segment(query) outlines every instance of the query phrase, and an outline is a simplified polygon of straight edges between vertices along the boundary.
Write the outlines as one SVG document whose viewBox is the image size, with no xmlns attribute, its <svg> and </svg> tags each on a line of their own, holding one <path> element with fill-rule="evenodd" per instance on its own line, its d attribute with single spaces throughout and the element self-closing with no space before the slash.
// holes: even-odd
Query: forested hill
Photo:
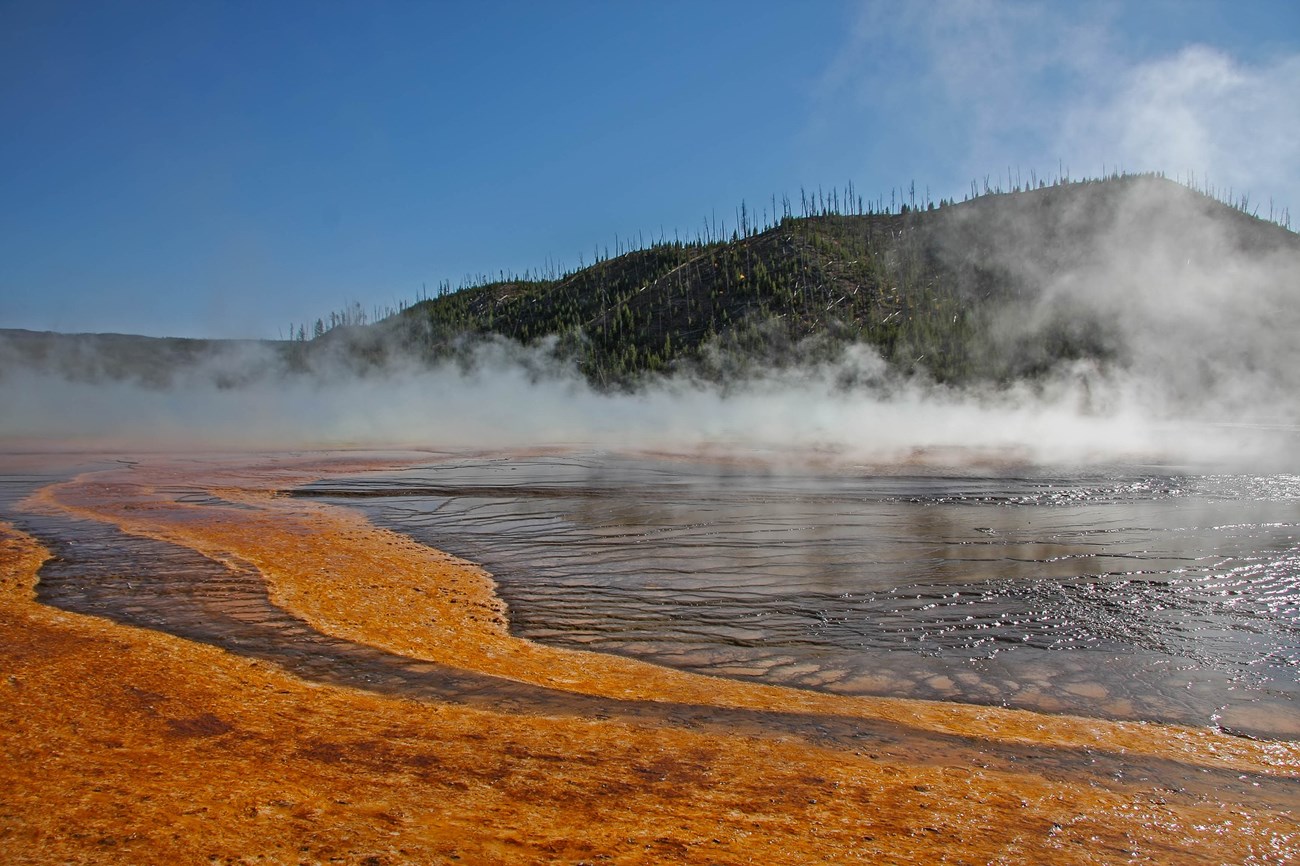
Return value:
<svg viewBox="0 0 1300 866">
<path fill-rule="evenodd" d="M 956 384 L 1033 379 L 1078 358 L 1120 367 L 1135 362 L 1135 335 L 1166 327 L 1184 284 L 1198 292 L 1201 319 L 1179 318 L 1188 340 L 1207 340 L 1249 359 L 1252 369 L 1280 363 L 1254 335 L 1270 330 L 1300 307 L 1300 237 L 1278 223 L 1250 215 L 1247 201 L 1229 203 L 1156 176 L 1117 176 L 1102 180 L 1069 182 L 886 213 L 817 198 L 768 228 L 743 227 L 727 239 L 656 243 L 551 279 L 483 281 L 412 305 L 372 325 L 346 314 L 316 325 L 314 338 L 272 342 L 156 339 L 115 335 L 66 335 L 0 330 L 0 375 L 27 368 L 85 381 L 133 380 L 150 387 L 204 380 L 226 389 L 282 373 L 370 372 L 397 365 L 408 371 L 423 364 L 475 363 L 485 342 L 531 347 L 513 357 L 535 367 L 578 371 L 597 388 L 625 390 L 660 375 L 682 374 L 723 383 L 782 367 L 836 359 L 850 342 L 870 345 L 896 372 Z M 1231 346 L 1222 339 L 1226 323 L 1247 323 L 1253 328 L 1238 328 Z M 1246 274 L 1243 263 L 1273 261 L 1282 265 Z M 1210 365 L 1184 388 L 1193 391 L 1215 373 Z"/>
<path fill-rule="evenodd" d="M 901 371 L 923 370 L 940 383 L 1035 376 L 1063 360 L 1087 357 L 1113 361 L 1125 351 L 1104 319 L 1058 301 L 1047 307 L 1040 301 L 1061 277 L 1094 267 L 1108 257 L 1160 250 L 1162 255 L 1204 255 L 1200 233 L 1188 230 L 1189 220 L 1214 224 L 1227 247 L 1246 254 L 1298 243 L 1295 233 L 1171 181 L 1144 175 L 1068 183 L 895 213 L 822 213 L 781 219 L 780 224 L 713 243 L 662 243 L 613 257 L 558 279 L 495 281 L 425 300 L 364 331 L 352 328 L 339 335 L 361 353 L 379 357 L 394 345 L 417 347 L 430 358 L 456 351 L 466 334 L 495 334 L 526 344 L 543 344 L 547 351 L 573 363 L 597 386 L 626 386 L 649 374 L 687 370 L 710 379 L 742 374 L 755 366 L 806 363 L 851 341 L 865 342 Z"/>
</svg>

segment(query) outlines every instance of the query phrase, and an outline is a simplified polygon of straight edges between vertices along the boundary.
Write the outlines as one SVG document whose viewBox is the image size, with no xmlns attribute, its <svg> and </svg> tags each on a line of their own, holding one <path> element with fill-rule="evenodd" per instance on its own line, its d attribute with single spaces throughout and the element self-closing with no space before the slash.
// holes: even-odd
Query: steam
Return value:
<svg viewBox="0 0 1300 866">
<path fill-rule="evenodd" d="M 1014 179 L 1123 170 L 1161 170 L 1266 218 L 1295 221 L 1294 208 L 1300 204 L 1300 114 L 1291 109 L 1300 88 L 1300 56 L 1291 51 L 1235 57 L 1208 45 L 1186 45 L 1161 56 L 1135 57 L 1116 6 L 1092 6 L 1065 13 L 1050 4 L 943 0 L 925 5 L 863 3 L 858 21 L 824 73 L 813 124 L 829 140 L 864 131 L 841 118 L 861 115 L 866 129 L 877 114 L 902 118 L 889 136 L 926 161 L 952 167 L 951 185 L 988 177 L 1009 187 Z M 1080 431 L 1102 416 L 1113 418 L 1113 428 L 1097 432 L 1097 452 L 1119 454 L 1127 443 L 1151 443 L 1169 459 L 1254 461 L 1295 468 L 1300 339 L 1300 266 L 1295 235 L 1258 230 L 1211 215 L 1205 201 L 1170 195 L 1155 184 L 1135 184 L 1099 227 L 1089 213 L 1063 214 L 1049 255 L 1032 255 L 1025 245 L 1043 239 L 1027 221 L 1009 225 L 989 258 L 1031 290 L 991 324 L 1002 341 L 1012 343 L 1054 328 L 1068 332 L 1090 327 L 1103 334 L 1118 356 L 1104 369 L 1057 370 L 1058 384 L 1010 401 L 1021 411 L 1036 406 L 1057 419 L 1077 399 L 1083 407 Z M 961 153 L 933 153 L 935 141 L 962 140 Z M 975 406 L 990 407 L 992 396 L 966 393 Z M 904 179 L 920 169 L 903 164 Z"/>
<path fill-rule="evenodd" d="M 749 367 L 745 377 L 717 384 L 684 370 L 632 393 L 598 393 L 545 346 L 526 348 L 500 339 L 479 341 L 454 361 L 435 366 L 385 347 L 382 362 L 361 364 L 344 341 L 326 341 L 296 355 L 275 344 L 178 341 L 143 348 L 127 338 L 0 337 L 0 446 L 142 449 L 241 449 L 331 447 L 450 449 L 560 446 L 688 452 L 752 450 L 770 455 L 876 463 L 918 460 L 1050 464 L 1141 462 L 1201 463 L 1295 470 L 1300 437 L 1300 238 L 1157 177 L 1019 193 L 1013 201 L 986 198 L 939 212 L 948 226 L 940 237 L 1016 289 L 988 317 L 993 344 L 1044 343 L 1047 335 L 1091 329 L 1110 350 L 1099 359 L 1060 362 L 1044 376 L 950 388 L 891 368 L 870 347 L 851 344 L 827 360 L 796 366 Z M 971 226 L 996 239 L 991 249 L 964 250 Z"/>
<path fill-rule="evenodd" d="M 1105 220 L 1090 212 L 1061 212 L 1059 249 L 1031 256 L 1022 244 L 1040 230 L 1041 213 L 1031 207 L 1002 210 L 1016 215 L 998 229 L 1004 240 L 986 259 L 1032 291 L 1004 306 L 993 326 L 1001 338 L 1012 339 L 1064 323 L 1090 322 L 1106 331 L 1118 349 L 1113 360 L 1063 363 L 1046 376 L 1020 382 L 953 388 L 891 370 L 869 346 L 848 346 L 830 362 L 759 371 L 723 387 L 683 373 L 629 394 L 599 394 L 546 351 L 497 340 L 482 341 L 459 362 L 430 367 L 410 357 L 390 357 L 381 368 L 358 367 L 345 352 L 311 354 L 305 369 L 267 343 L 212 344 L 166 374 L 136 366 L 134 376 L 74 340 L 37 358 L 2 343 L 0 443 L 59 447 L 194 448 L 404 447 L 438 449 L 559 446 L 686 451 L 747 449 L 792 457 L 818 456 L 855 462 L 992 459 L 1019 463 L 1192 462 L 1295 469 L 1300 412 L 1300 248 L 1294 235 L 1215 204 L 1165 180 L 1127 182 Z M 954 209 L 956 219 L 979 219 L 978 209 Z"/>
<path fill-rule="evenodd" d="M 1253 219 L 1166 180 L 1129 179 L 1104 221 L 1093 210 L 1097 203 L 1081 196 L 1066 202 L 1047 231 L 1039 224 L 1047 217 L 1032 207 L 1009 211 L 1013 216 L 998 227 L 1006 240 L 987 257 L 1016 283 L 1038 288 L 1035 294 L 1005 308 L 994 328 L 1006 339 L 1024 338 L 1051 328 L 1092 328 L 1102 333 L 1118 356 L 1106 379 L 1089 383 L 1092 404 L 1101 409 L 1107 400 L 1140 405 L 1150 417 L 1213 424 L 1295 425 L 1300 418 L 1300 340 L 1300 238 L 1274 225 Z M 1027 243 L 1042 243 L 1047 236 L 1055 249 L 1043 254 L 1024 249 Z"/>
<path fill-rule="evenodd" d="M 465 375 L 455 368 L 389 370 L 383 379 L 339 374 L 326 377 L 270 376 L 238 388 L 221 388 L 209 381 L 157 389 L 130 383 L 100 384 L 62 380 L 29 370 L 8 375 L 0 388 L 7 409 L 0 427 L 0 443 L 65 447 L 100 447 L 132 450 L 351 447 L 443 449 L 560 446 L 691 451 L 703 449 L 752 450 L 798 458 L 799 454 L 869 462 L 919 458 L 964 461 L 972 455 L 1029 463 L 1257 459 L 1267 455 L 1240 450 L 1240 435 L 1225 436 L 1208 424 L 1152 414 L 1141 405 L 1150 383 L 1110 379 L 1093 368 L 1066 369 L 1047 383 L 992 391 L 955 391 L 917 382 L 901 382 L 875 394 L 841 390 L 842 367 L 787 371 L 722 391 L 712 385 L 682 380 L 662 381 L 637 394 L 599 395 L 577 379 L 533 379 L 520 365 L 492 363 L 503 353 L 488 350 L 475 371 Z M 846 351 L 844 366 L 879 363 L 867 348 Z"/>
<path fill-rule="evenodd" d="M 935 450 L 996 451 L 1018 460 L 1079 460 L 1153 451 L 1159 445 L 1128 408 L 1099 417 L 1080 412 L 1080 393 L 1066 377 L 1035 393 L 1010 391 L 981 395 L 899 380 L 867 393 L 842 389 L 845 377 L 888 377 L 881 360 L 868 347 L 849 347 L 835 363 L 777 372 L 722 388 L 687 378 L 662 380 L 635 394 L 598 394 L 575 376 L 538 375 L 520 359 L 521 349 L 489 341 L 474 351 L 471 371 L 450 363 L 430 370 L 406 361 L 377 374 L 363 375 L 341 363 L 304 374 L 278 370 L 272 353 L 250 347 L 179 374 L 167 388 L 132 382 L 77 381 L 30 369 L 10 370 L 0 387 L 7 409 L 0 427 L 0 442 L 76 447 L 218 449 L 333 447 L 490 448 L 560 446 L 686 451 L 747 449 L 797 458 L 797 453 L 831 455 L 860 460 L 893 460 Z M 227 365 L 244 366 L 257 358 L 268 366 L 266 375 L 235 388 L 218 386 Z"/>
<path fill-rule="evenodd" d="M 1159 170 L 1237 201 L 1243 193 L 1268 218 L 1272 196 L 1273 216 L 1300 208 L 1300 114 L 1293 110 L 1300 87 L 1300 54 L 1259 48 L 1253 55 L 1234 57 L 1211 45 L 1187 44 L 1162 55 L 1136 56 L 1133 23 L 1117 4 L 1077 4 L 1067 10 L 1053 3 L 985 0 L 939 0 L 923 4 L 863 2 L 856 21 L 821 77 L 812 113 L 810 149 L 827 140 L 824 157 L 829 160 L 844 136 L 855 135 L 869 148 L 879 135 L 881 117 L 889 117 L 890 165 L 900 180 L 914 178 L 959 189 L 973 179 L 1006 180 L 1008 168 L 1021 174 L 1086 176 L 1118 169 L 1134 172 Z M 963 143 L 957 152 L 948 147 L 953 140 Z"/>
<path fill-rule="evenodd" d="M 1215 188 L 1221 195 L 1239 202 L 1244 195 L 1251 210 L 1258 207 L 1262 216 L 1276 218 L 1292 206 L 1300 206 L 1300 191 L 1293 173 L 1300 162 L 1300 115 L 1291 109 L 1300 90 L 1300 55 L 1288 55 L 1252 63 L 1239 61 L 1207 46 L 1192 45 L 1174 54 L 1124 68 L 1109 89 L 1096 93 L 1067 111 L 1060 125 L 1059 152 L 1079 160 L 1086 153 L 1115 165 L 1122 160 L 1131 168 L 1165 166 L 1194 185 Z M 1272 191 L 1276 201 L 1260 199 L 1264 190 Z"/>
</svg>

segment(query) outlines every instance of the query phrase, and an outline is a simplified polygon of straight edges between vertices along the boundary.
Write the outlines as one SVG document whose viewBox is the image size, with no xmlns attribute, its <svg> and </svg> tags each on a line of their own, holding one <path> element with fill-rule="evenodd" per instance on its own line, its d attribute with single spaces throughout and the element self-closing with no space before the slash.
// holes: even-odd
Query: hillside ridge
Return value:
<svg viewBox="0 0 1300 866">
<path fill-rule="evenodd" d="M 719 243 L 661 243 L 602 261 L 557 279 L 494 281 L 420 302 L 372 328 L 399 333 L 404 344 L 420 346 L 436 358 L 463 334 L 494 335 L 527 344 L 548 343 L 548 351 L 574 362 L 596 386 L 627 386 L 649 375 L 685 371 L 716 380 L 764 365 L 805 364 L 855 341 L 871 346 L 898 371 L 922 372 L 940 382 L 1001 381 L 1039 374 L 1066 359 L 1116 360 L 1122 351 L 1100 322 L 1062 312 L 1031 334 L 1009 335 L 997 321 L 1018 306 L 1027 313 L 1053 279 L 1106 255 L 1106 243 L 1126 209 L 1146 212 L 1144 227 L 1153 244 L 1179 244 L 1179 224 L 1192 213 L 1215 221 L 1233 248 L 1247 254 L 1279 246 L 1300 247 L 1296 234 L 1168 180 L 1146 176 L 1126 176 L 982 196 L 964 202 L 892 213 L 825 213 L 783 218 L 775 225 Z"/>
<path fill-rule="evenodd" d="M 728 239 L 672 240 L 625 251 L 565 274 L 487 280 L 419 301 L 372 324 L 351 311 L 317 322 L 313 337 L 278 341 L 236 341 L 42 333 L 0 329 L 0 363 L 28 365 L 87 381 L 134 379 L 148 386 L 167 386 L 179 369 L 208 365 L 220 386 L 235 386 L 265 374 L 267 354 L 288 372 L 322 371 L 339 362 L 360 372 L 401 364 L 471 363 L 476 346 L 493 340 L 526 347 L 556 369 L 578 370 L 596 389 L 633 389 L 657 376 L 682 375 L 722 383 L 779 368 L 831 361 L 853 343 L 870 347 L 896 374 L 925 377 L 940 384 L 1003 383 L 1039 377 L 1067 363 L 1124 364 L 1130 350 L 1115 325 L 1116 312 L 1091 309 L 1075 285 L 1112 279 L 1104 268 L 1157 258 L 1214 268 L 1216 255 L 1261 258 L 1279 250 L 1300 252 L 1300 235 L 1160 175 L 1118 175 L 979 195 L 963 202 L 875 211 L 857 201 L 849 214 L 820 198 L 764 227 L 743 220 Z"/>
</svg>

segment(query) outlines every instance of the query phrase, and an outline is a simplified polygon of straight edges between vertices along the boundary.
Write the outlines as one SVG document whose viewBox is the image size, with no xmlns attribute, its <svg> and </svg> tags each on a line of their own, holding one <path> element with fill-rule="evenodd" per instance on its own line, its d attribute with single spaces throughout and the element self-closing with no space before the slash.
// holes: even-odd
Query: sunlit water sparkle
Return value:
<svg viewBox="0 0 1300 866">
<path fill-rule="evenodd" d="M 1300 734 L 1300 475 L 1210 475 L 1126 468 L 1056 471 L 818 470 L 592 453 L 558 456 L 464 458 L 404 471 L 322 481 L 297 493 L 362 508 L 374 522 L 485 565 L 497 579 L 516 634 L 547 643 L 623 654 L 693 671 L 847 694 L 898 695 L 1107 716 L 1189 722 L 1265 734 Z"/>
</svg>

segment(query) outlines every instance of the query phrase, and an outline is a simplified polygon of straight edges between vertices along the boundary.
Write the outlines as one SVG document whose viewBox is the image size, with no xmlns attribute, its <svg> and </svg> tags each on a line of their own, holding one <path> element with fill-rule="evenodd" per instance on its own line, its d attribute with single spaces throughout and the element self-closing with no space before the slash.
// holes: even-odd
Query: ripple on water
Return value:
<svg viewBox="0 0 1300 866">
<path fill-rule="evenodd" d="M 1241 726 L 1300 735 L 1300 476 L 1195 476 L 1124 470 L 1009 476 L 821 473 L 593 454 L 459 462 L 312 485 L 298 492 L 363 507 L 374 521 L 485 565 L 496 577 L 517 634 L 550 643 L 630 655 L 690 670 L 844 693 L 902 695 L 1083 713 Z"/>
</svg>

